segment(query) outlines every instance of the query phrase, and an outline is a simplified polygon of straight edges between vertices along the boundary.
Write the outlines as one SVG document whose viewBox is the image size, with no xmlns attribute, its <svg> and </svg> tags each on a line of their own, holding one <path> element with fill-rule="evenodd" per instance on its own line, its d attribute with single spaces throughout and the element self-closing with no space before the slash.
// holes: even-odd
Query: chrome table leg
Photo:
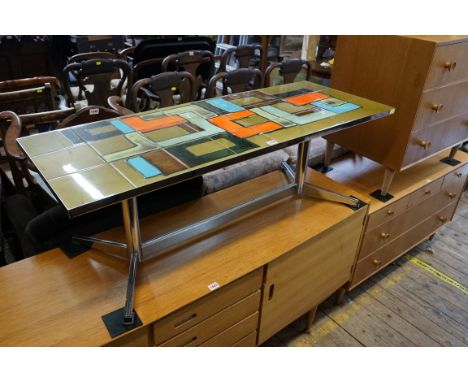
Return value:
<svg viewBox="0 0 468 382">
<path fill-rule="evenodd" d="M 307 164 L 309 151 L 310 141 L 305 141 L 298 144 L 297 158 L 296 167 L 296 174 L 295 181 L 297 188 L 297 194 L 302 197 L 303 192 L 305 177 L 307 169 Z"/>
<path fill-rule="evenodd" d="M 123 220 L 127 243 L 127 250 L 130 256 L 129 273 L 124 311 L 124 323 L 127 325 L 133 325 L 134 321 L 134 312 L 133 307 L 134 303 L 135 287 L 138 263 L 142 260 L 142 246 L 139 223 L 137 201 L 135 197 L 128 200 L 123 201 L 122 204 Z"/>
</svg>

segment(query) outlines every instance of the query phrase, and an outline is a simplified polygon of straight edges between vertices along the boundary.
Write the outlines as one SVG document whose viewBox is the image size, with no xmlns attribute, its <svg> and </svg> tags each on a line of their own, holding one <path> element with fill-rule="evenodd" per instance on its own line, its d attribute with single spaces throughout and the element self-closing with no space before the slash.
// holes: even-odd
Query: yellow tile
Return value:
<svg viewBox="0 0 468 382">
<path fill-rule="evenodd" d="M 202 143 L 187 147 L 187 151 L 191 153 L 196 156 L 201 156 L 205 155 L 222 150 L 235 146 L 235 144 L 227 139 L 223 138 L 216 140 Z"/>
</svg>

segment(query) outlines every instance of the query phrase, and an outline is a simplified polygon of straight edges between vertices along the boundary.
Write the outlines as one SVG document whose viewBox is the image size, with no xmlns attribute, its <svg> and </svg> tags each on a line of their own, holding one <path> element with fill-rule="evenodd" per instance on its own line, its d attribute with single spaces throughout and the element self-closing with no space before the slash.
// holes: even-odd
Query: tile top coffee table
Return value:
<svg viewBox="0 0 468 382">
<path fill-rule="evenodd" d="M 319 136 L 392 114 L 392 107 L 309 82 L 305 81 L 229 95 L 68 128 L 25 137 L 18 138 L 19 144 L 71 217 L 86 213 L 118 202 L 122 203 L 125 232 L 130 261 L 129 289 L 124 312 L 125 324 L 135 325 L 133 310 L 133 297 L 137 263 L 143 259 L 143 249 L 149 246 L 141 242 L 137 206 L 137 196 L 208 172 L 235 163 L 298 143 L 298 163 L 295 170 L 285 164 L 285 169 L 292 181 L 288 189 L 295 187 L 299 194 L 303 194 L 308 147 L 311 138 Z M 160 249 L 198 232 L 266 203 L 274 195 L 266 195 L 264 199 L 251 201 L 199 224 L 154 239 L 151 244 L 158 245 Z M 286 190 L 278 190 L 277 196 Z"/>
</svg>

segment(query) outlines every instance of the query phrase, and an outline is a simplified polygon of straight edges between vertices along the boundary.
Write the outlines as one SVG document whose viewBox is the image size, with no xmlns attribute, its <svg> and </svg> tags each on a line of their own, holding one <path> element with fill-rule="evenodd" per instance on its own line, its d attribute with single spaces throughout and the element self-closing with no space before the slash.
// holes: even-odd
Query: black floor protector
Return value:
<svg viewBox="0 0 468 382">
<path fill-rule="evenodd" d="M 354 198 L 358 200 L 358 201 L 357 205 L 353 206 L 345 203 L 341 203 L 344 205 L 352 209 L 353 210 L 358 210 L 363 207 L 367 205 L 367 203 L 366 203 L 352 195 L 350 195 Z"/>
<path fill-rule="evenodd" d="M 142 322 L 139 317 L 135 310 L 134 312 L 134 323 L 130 325 L 124 324 L 124 307 L 117 310 L 109 313 L 101 317 L 111 337 L 113 338 L 142 325 Z"/>
<path fill-rule="evenodd" d="M 320 163 L 312 167 L 313 169 L 318 171 L 322 173 L 327 173 L 333 170 L 333 166 L 332 168 L 331 166 L 325 167 L 323 163 Z"/>
<path fill-rule="evenodd" d="M 92 243 L 79 243 L 75 241 L 71 240 L 69 241 L 61 244 L 59 247 L 64 253 L 68 258 L 72 259 L 83 253 L 87 251 L 92 248 Z"/>
<path fill-rule="evenodd" d="M 448 157 L 441 159 L 440 162 L 453 166 L 455 166 L 461 163 L 461 162 L 455 159 Z"/>
<path fill-rule="evenodd" d="M 379 189 L 369 194 L 373 197 L 384 203 L 392 199 L 394 196 L 388 193 L 385 196 L 381 194 L 381 190 Z"/>
</svg>

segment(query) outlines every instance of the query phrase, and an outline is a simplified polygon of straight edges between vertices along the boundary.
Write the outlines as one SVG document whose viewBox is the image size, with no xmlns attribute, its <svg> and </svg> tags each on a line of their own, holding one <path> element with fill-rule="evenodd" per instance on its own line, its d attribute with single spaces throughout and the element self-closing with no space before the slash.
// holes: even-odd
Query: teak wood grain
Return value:
<svg viewBox="0 0 468 382">
<path fill-rule="evenodd" d="M 325 136 L 332 143 L 336 143 L 377 162 L 393 172 L 403 170 L 450 147 L 455 146 L 468 138 L 468 125 L 465 117 L 460 123 L 450 120 L 461 116 L 468 108 L 467 98 L 468 74 L 468 36 L 340 36 L 338 39 L 332 78 L 332 87 L 394 106 L 396 110 L 395 114 L 387 118 L 367 123 L 350 130 L 335 133 Z M 411 132 L 425 129 L 425 139 Z M 437 122 L 441 122 L 441 126 L 428 129 Z"/>
<path fill-rule="evenodd" d="M 222 287 L 278 258 L 355 214 L 351 209 L 340 204 L 315 200 L 311 198 L 299 198 L 292 194 L 274 204 L 197 239 L 169 251 L 140 266 L 135 298 L 135 308 L 143 323 L 143 328 L 187 305 L 211 293 L 207 286 L 215 281 Z M 126 261 L 109 256 L 94 248 L 73 259 L 68 259 L 58 248 L 34 257 L 0 268 L 0 286 L 3 311 L 0 320 L 0 345 L 23 346 L 95 346 L 104 345 L 113 341 L 101 320 L 102 316 L 123 306 L 127 280 L 128 265 Z M 149 230 L 160 231 L 160 227 L 170 227 L 187 223 L 187 216 L 200 217 L 225 208 L 241 198 L 248 199 L 286 183 L 286 177 L 280 172 L 274 172 L 175 208 L 144 222 L 150 227 L 143 227 L 144 234 L 149 236 Z M 310 171 L 307 176 L 311 181 L 347 194 L 351 193 L 365 201 L 369 199 L 344 186 L 338 184 L 319 173 Z"/>
<path fill-rule="evenodd" d="M 430 158 L 408 169 L 401 173 L 396 174 L 392 184 L 392 195 L 394 196 L 390 204 L 382 202 L 376 199 L 372 199 L 370 206 L 370 213 L 373 214 L 378 211 L 389 209 L 395 202 L 408 196 L 415 191 L 424 187 L 428 184 L 451 173 L 451 179 L 464 183 L 468 169 L 464 164 L 468 162 L 468 154 L 460 151 L 454 156 L 462 163 L 452 167 L 439 161 L 448 155 L 448 150 L 432 158 Z M 349 155 L 332 164 L 334 169 L 327 174 L 328 177 L 355 190 L 361 194 L 367 195 L 379 188 L 384 170 L 379 164 L 366 158 Z M 459 177 L 455 174 L 462 173 Z"/>
<path fill-rule="evenodd" d="M 333 229 L 323 233 L 318 240 L 312 239 L 284 256 L 267 265 L 259 333 L 259 343 L 263 342 L 285 326 L 316 306 L 343 285 L 349 280 L 358 247 L 367 208 L 362 208 L 350 219 L 337 225 Z"/>
</svg>

